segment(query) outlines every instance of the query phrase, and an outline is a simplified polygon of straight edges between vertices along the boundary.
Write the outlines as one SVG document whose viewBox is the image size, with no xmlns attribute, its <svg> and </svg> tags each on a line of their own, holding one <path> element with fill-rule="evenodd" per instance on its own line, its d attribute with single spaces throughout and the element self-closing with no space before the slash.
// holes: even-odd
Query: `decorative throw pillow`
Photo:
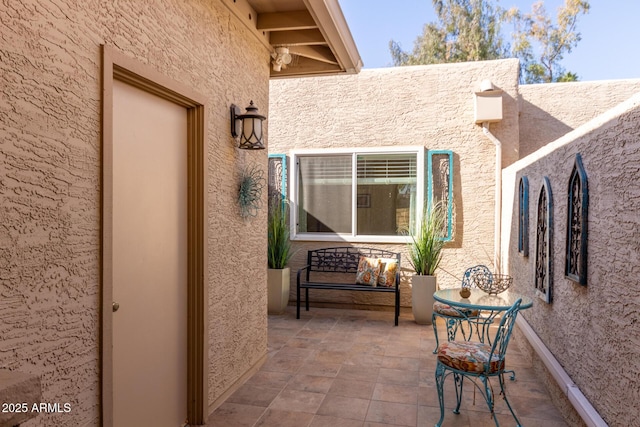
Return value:
<svg viewBox="0 0 640 427">
<path fill-rule="evenodd" d="M 396 280 L 396 275 L 398 267 L 397 258 L 380 258 L 381 265 L 380 270 L 380 274 L 378 278 L 378 286 L 385 287 L 394 287 Z"/>
<path fill-rule="evenodd" d="M 380 268 L 381 264 L 379 259 L 375 258 L 371 258 L 360 256 L 357 272 L 356 279 L 356 284 L 362 284 L 371 286 L 375 287 L 377 283 L 380 272 Z"/>
</svg>

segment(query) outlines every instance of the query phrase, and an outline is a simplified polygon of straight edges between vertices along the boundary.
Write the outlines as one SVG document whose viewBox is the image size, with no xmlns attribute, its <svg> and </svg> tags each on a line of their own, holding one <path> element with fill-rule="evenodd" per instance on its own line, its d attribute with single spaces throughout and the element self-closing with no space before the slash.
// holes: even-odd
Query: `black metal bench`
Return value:
<svg viewBox="0 0 640 427">
<path fill-rule="evenodd" d="M 297 271 L 297 305 L 296 318 L 300 319 L 301 289 L 305 289 L 305 309 L 309 312 L 309 289 L 336 290 L 395 293 L 395 323 L 397 327 L 400 310 L 400 290 L 399 292 L 401 254 L 394 252 L 373 248 L 347 247 L 334 247 L 312 250 L 308 251 L 307 265 Z M 397 265 L 395 287 L 377 287 L 359 284 L 355 283 L 360 256 L 375 258 L 397 258 Z M 349 277 L 349 281 L 334 283 L 327 280 L 312 280 L 313 277 L 324 273 L 344 273 L 343 278 Z M 313 271 L 314 276 L 310 276 Z"/>
</svg>

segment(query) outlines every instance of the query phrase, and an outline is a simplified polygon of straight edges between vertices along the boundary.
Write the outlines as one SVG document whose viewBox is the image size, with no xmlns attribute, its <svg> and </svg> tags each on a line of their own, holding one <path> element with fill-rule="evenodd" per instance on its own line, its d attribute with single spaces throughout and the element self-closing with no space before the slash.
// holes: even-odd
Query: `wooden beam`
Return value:
<svg viewBox="0 0 640 427">
<path fill-rule="evenodd" d="M 306 30 L 284 31 L 276 31 L 270 32 L 270 42 L 272 46 L 284 45 L 288 46 L 303 45 L 326 45 L 326 41 L 321 32 L 317 29 L 308 29 Z"/>
<path fill-rule="evenodd" d="M 290 53 L 296 55 L 331 64 L 338 64 L 338 62 L 330 48 L 326 46 L 314 45 L 300 45 L 298 46 L 291 46 L 289 49 Z"/>
<path fill-rule="evenodd" d="M 297 63 L 291 65 L 286 68 L 284 68 L 279 72 L 271 71 L 271 78 L 285 77 L 320 74 L 337 74 L 345 71 L 339 66 L 340 65 L 316 61 L 305 57 L 300 57 Z"/>
<path fill-rule="evenodd" d="M 311 14 L 306 10 L 302 10 L 298 11 L 266 13 L 258 14 L 257 25 L 257 30 L 272 31 L 297 30 L 311 29 L 318 28 Z"/>
</svg>

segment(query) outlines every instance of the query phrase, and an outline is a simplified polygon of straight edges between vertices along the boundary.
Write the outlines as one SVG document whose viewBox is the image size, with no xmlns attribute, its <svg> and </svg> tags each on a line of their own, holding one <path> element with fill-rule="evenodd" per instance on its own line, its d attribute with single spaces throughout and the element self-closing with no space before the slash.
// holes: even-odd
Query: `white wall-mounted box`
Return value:
<svg viewBox="0 0 640 427">
<path fill-rule="evenodd" d="M 486 90 L 479 92 L 475 92 L 474 97 L 474 111 L 475 123 L 493 122 L 497 122 L 501 121 L 503 117 L 502 106 L 502 98 L 503 90 Z"/>
</svg>

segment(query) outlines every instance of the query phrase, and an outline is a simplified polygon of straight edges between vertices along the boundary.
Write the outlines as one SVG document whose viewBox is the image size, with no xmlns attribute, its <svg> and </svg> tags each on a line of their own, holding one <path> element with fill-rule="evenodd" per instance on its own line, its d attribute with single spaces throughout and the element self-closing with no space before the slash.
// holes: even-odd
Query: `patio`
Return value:
<svg viewBox="0 0 640 427">
<path fill-rule="evenodd" d="M 433 426 L 440 416 L 434 377 L 436 358 L 432 351 L 436 343 L 431 325 L 416 325 L 410 313 L 401 313 L 399 327 L 393 327 L 393 312 L 318 308 L 312 307 L 310 312 L 302 312 L 300 321 L 295 319 L 295 307 L 290 306 L 283 316 L 269 316 L 268 333 L 269 355 L 263 367 L 222 404 L 209 418 L 208 426 L 340 427 Z M 528 427 L 559 427 L 567 425 L 528 362 L 518 350 L 516 343 L 512 341 L 508 353 L 508 366 L 517 371 L 516 382 L 507 381 L 508 396 L 522 424 Z M 455 399 L 452 379 L 448 377 L 445 387 L 448 402 L 443 426 L 494 426 L 481 394 L 476 393 L 474 406 L 474 388 L 467 383 L 459 416 L 451 412 Z M 500 424 L 509 427 L 514 421 L 502 399 L 497 399 L 496 410 Z"/>
</svg>

